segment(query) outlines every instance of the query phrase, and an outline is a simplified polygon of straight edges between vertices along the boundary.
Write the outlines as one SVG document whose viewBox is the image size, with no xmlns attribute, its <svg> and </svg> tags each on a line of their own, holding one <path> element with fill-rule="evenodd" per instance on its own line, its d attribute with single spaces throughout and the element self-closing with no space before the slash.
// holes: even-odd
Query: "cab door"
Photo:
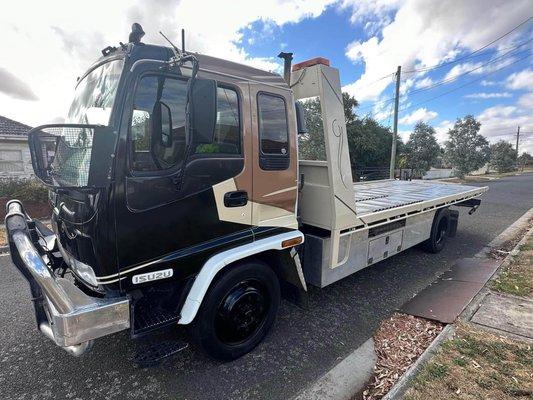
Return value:
<svg viewBox="0 0 533 400">
<path fill-rule="evenodd" d="M 289 90 L 272 86 L 268 86 L 251 83 L 250 96 L 250 102 L 252 106 L 253 154 L 253 172 L 252 219 L 256 238 L 262 234 L 271 234 L 273 230 L 278 231 L 297 229 L 296 208 L 298 188 L 297 177 L 297 147 L 296 122 L 293 97 Z"/>
<path fill-rule="evenodd" d="M 217 116 L 213 143 L 193 145 L 186 122 L 187 78 L 162 71 L 158 66 L 143 65 L 132 77 L 121 128 L 121 141 L 118 155 L 122 173 L 117 177 L 115 202 L 119 273 L 122 289 L 132 286 L 132 274 L 173 268 L 172 279 L 183 279 L 197 272 L 209 256 L 224 248 L 252 241 L 251 220 L 251 205 L 248 200 L 248 193 L 251 189 L 250 159 L 246 160 L 247 133 L 244 128 L 250 122 L 243 109 L 249 88 L 230 81 L 217 81 Z M 198 79 L 208 79 L 212 77 L 205 74 Z"/>
</svg>

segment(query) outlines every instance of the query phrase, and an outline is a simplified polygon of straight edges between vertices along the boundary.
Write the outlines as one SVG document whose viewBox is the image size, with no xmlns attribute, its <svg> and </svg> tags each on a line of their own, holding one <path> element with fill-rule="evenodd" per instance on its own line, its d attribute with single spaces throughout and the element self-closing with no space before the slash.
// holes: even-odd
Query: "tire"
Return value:
<svg viewBox="0 0 533 400">
<path fill-rule="evenodd" d="M 435 254 L 440 252 L 444 247 L 446 243 L 450 226 L 450 222 L 449 213 L 448 209 L 440 209 L 436 214 L 433 221 L 430 238 L 423 243 L 424 249 L 429 252 Z"/>
<path fill-rule="evenodd" d="M 280 286 L 277 276 L 269 266 L 259 261 L 250 261 L 233 265 L 213 282 L 204 299 L 189 332 L 192 340 L 206 353 L 213 358 L 226 361 L 238 358 L 254 349 L 264 338 L 271 328 L 275 320 L 280 302 Z"/>
</svg>

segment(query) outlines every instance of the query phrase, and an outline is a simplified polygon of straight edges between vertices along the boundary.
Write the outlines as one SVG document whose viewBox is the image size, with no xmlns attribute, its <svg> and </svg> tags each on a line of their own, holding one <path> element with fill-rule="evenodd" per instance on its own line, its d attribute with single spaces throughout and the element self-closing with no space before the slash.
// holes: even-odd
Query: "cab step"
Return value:
<svg viewBox="0 0 533 400">
<path fill-rule="evenodd" d="M 155 366 L 162 362 L 165 359 L 175 354 L 184 350 L 188 347 L 188 343 L 181 340 L 167 340 L 144 345 L 138 345 L 137 352 L 134 357 L 134 361 L 139 367 L 144 368 Z"/>
<path fill-rule="evenodd" d="M 160 330 L 163 328 L 169 327 L 177 325 L 180 315 L 176 310 L 170 310 L 158 304 L 155 304 L 147 299 L 143 298 L 136 301 L 133 304 L 131 316 L 132 326 L 131 334 L 133 338 L 139 338 Z"/>
</svg>

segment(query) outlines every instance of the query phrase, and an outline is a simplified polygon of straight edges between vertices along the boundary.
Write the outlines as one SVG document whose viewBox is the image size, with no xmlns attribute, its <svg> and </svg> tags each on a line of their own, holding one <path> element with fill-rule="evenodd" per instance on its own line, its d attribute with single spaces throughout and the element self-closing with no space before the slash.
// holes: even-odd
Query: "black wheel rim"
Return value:
<svg viewBox="0 0 533 400">
<path fill-rule="evenodd" d="M 443 218 L 439 223 L 438 225 L 437 238 L 436 243 L 438 244 L 442 243 L 446 235 L 448 227 L 447 220 Z"/>
<path fill-rule="evenodd" d="M 240 282 L 232 288 L 220 303 L 215 318 L 215 332 L 220 341 L 228 345 L 238 345 L 252 338 L 263 325 L 267 317 L 270 305 L 270 297 L 268 292 L 264 286 L 257 280 L 250 279 Z"/>
</svg>

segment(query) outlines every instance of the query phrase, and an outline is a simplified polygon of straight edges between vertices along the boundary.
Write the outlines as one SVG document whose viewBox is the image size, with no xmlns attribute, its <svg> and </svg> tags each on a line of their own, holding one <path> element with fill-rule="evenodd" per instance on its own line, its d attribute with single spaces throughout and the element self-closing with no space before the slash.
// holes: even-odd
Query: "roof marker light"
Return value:
<svg viewBox="0 0 533 400">
<path fill-rule="evenodd" d="M 292 68 L 292 72 L 298 71 L 298 70 L 312 66 L 317 65 L 321 65 L 330 66 L 330 62 L 328 59 L 321 57 L 317 57 L 312 59 L 301 62 L 293 65 Z"/>
</svg>

